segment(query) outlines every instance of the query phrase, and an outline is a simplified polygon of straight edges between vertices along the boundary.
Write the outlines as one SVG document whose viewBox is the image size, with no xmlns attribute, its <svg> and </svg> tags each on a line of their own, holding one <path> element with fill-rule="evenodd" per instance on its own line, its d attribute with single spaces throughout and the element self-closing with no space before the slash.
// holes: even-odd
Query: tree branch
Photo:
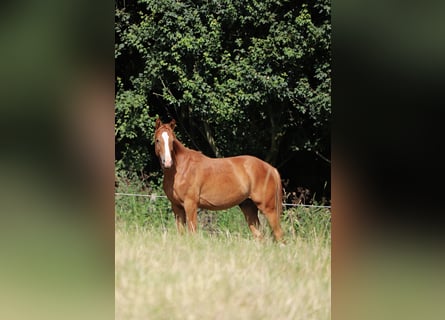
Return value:
<svg viewBox="0 0 445 320">
<path fill-rule="evenodd" d="M 323 160 L 330 164 L 331 164 L 331 160 L 330 160 L 322 155 L 317 151 L 315 151 L 316 155 L 318 156 Z"/>
</svg>

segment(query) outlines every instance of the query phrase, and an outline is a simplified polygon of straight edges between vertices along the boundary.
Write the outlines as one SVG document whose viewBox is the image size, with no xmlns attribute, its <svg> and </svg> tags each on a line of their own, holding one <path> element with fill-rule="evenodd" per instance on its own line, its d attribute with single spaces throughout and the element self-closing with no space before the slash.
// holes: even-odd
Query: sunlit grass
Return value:
<svg viewBox="0 0 445 320">
<path fill-rule="evenodd" d="M 162 231 L 148 227 L 124 227 L 119 224 L 116 228 L 115 278 L 116 319 L 330 319 L 330 248 L 326 243 L 295 238 L 282 247 L 272 242 L 261 242 L 228 233 L 211 236 L 202 232 L 194 236 L 187 235 L 181 236 L 171 229 Z"/>
</svg>

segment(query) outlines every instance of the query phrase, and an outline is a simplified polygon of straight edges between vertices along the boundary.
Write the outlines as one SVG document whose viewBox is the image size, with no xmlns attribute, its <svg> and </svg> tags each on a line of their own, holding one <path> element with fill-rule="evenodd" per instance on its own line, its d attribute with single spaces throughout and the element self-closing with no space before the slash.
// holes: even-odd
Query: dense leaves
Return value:
<svg viewBox="0 0 445 320">
<path fill-rule="evenodd" d="M 178 131 L 185 145 L 202 150 L 208 156 L 228 156 L 238 154 L 253 154 L 280 167 L 295 151 L 304 150 L 316 153 L 329 159 L 331 106 L 330 101 L 330 1 L 242 0 L 185 1 L 169 0 L 141 0 L 136 3 L 118 1 L 116 5 L 116 142 L 118 167 L 134 171 L 150 167 L 155 160 L 152 154 L 151 141 L 154 118 L 159 114 L 164 121 L 174 118 L 179 122 Z"/>
</svg>

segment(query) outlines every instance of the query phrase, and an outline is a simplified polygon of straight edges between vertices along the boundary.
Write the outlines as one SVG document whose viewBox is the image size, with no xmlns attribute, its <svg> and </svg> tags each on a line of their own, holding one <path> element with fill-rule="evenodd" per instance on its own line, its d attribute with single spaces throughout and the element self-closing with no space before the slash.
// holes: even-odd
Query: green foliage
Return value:
<svg viewBox="0 0 445 320">
<path fill-rule="evenodd" d="M 323 239 L 329 243 L 330 243 L 331 227 L 331 211 L 324 208 L 298 207 L 290 209 L 284 211 L 283 218 L 285 228 L 287 228 L 287 231 L 294 239 L 296 236 L 307 239 Z"/>
<path fill-rule="evenodd" d="M 119 90 L 116 99 L 115 124 L 115 128 L 116 144 L 121 145 L 120 152 L 116 165 L 118 170 L 125 168 L 132 172 L 138 172 L 143 168 L 149 158 L 149 154 L 147 149 L 146 142 L 147 138 L 153 135 L 153 117 L 150 117 L 146 109 L 146 100 L 145 96 L 136 92 L 129 90 L 123 90 L 121 81 L 118 79 Z"/>
<path fill-rule="evenodd" d="M 140 0 L 138 4 L 126 7 L 118 6 L 116 10 L 116 45 L 115 49 L 117 81 L 116 100 L 116 140 L 120 167 L 135 170 L 154 161 L 145 150 L 150 142 L 154 116 L 158 114 L 176 118 L 185 135 L 183 140 L 210 155 L 225 156 L 243 153 L 254 154 L 272 163 L 278 162 L 280 152 L 284 153 L 293 150 L 314 150 L 326 155 L 329 151 L 330 96 L 330 1 L 324 0 L 315 2 L 311 1 L 251 0 L 182 1 L 168 0 Z"/>
<path fill-rule="evenodd" d="M 143 226 L 148 225 L 157 228 L 167 228 L 174 225 L 174 219 L 170 203 L 164 196 L 162 189 L 158 187 L 159 182 L 155 180 L 148 182 L 144 182 L 134 177 L 129 177 L 119 174 L 117 177 L 117 182 L 116 193 L 138 194 L 147 196 L 154 195 L 154 197 L 150 198 L 139 196 L 116 195 L 115 208 L 116 216 L 116 223 L 135 224 Z"/>
<path fill-rule="evenodd" d="M 212 235 L 222 235 L 226 234 L 236 235 L 244 237 L 250 237 L 251 233 L 248 227 L 243 214 L 241 210 L 237 206 L 226 210 L 216 211 L 200 210 L 198 217 L 198 221 L 199 227 L 205 233 Z"/>
</svg>

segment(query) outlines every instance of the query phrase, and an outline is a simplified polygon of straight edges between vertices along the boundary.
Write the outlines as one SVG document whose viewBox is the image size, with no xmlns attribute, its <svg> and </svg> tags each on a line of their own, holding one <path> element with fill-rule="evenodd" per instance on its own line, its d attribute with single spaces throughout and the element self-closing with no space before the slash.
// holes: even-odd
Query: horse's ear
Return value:
<svg viewBox="0 0 445 320">
<path fill-rule="evenodd" d="M 156 131 L 162 124 L 162 123 L 160 119 L 161 118 L 157 118 L 156 120 L 155 129 Z"/>
<path fill-rule="evenodd" d="M 172 119 L 169 125 L 170 125 L 170 126 L 173 131 L 176 125 L 176 120 L 174 119 Z"/>
</svg>

